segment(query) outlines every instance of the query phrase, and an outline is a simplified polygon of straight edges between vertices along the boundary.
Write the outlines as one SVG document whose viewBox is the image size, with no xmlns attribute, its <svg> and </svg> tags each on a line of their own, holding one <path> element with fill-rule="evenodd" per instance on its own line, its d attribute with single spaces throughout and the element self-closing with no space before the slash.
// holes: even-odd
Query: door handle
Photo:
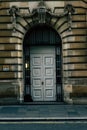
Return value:
<svg viewBox="0 0 87 130">
<path fill-rule="evenodd" d="M 41 84 L 44 85 L 44 84 L 43 80 Z"/>
</svg>

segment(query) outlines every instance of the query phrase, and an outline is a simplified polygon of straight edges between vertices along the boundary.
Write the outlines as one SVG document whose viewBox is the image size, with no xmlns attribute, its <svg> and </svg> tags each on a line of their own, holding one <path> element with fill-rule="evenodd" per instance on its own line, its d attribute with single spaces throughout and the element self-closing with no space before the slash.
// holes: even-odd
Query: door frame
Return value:
<svg viewBox="0 0 87 130">
<path fill-rule="evenodd" d="M 63 102 L 63 92 L 62 87 L 63 89 L 62 85 L 62 51 L 61 53 L 62 49 L 61 46 L 54 46 L 55 48 L 55 60 L 56 64 L 55 68 L 56 72 L 56 102 Z M 57 88 L 58 90 L 57 85 L 57 52 L 58 54 L 57 49 L 58 47 L 60 50 L 60 55 L 61 67 L 60 72 L 61 70 L 61 78 L 60 76 L 61 80 L 60 82 L 59 80 L 60 84 L 59 82 L 60 86 L 60 87 L 59 90 L 60 88 L 59 92 L 60 90 L 59 95 L 57 91 L 58 91 Z M 29 85 L 29 94 L 26 94 L 25 90 L 26 92 L 25 88 L 26 89 L 25 81 L 26 83 L 25 78 L 26 77 L 25 70 L 26 72 L 25 67 L 25 61 L 24 62 L 24 102 L 32 102 L 33 101 L 31 95 L 31 83 Z M 31 45 L 33 46 L 29 46 L 28 51 L 29 49 L 29 56 L 30 58 L 30 48 L 34 46 L 37 47 L 36 45 Z M 25 60 L 25 56 L 24 55 L 24 60 Z M 30 59 L 29 58 L 29 63 L 30 63 Z M 43 46 L 42 44 L 41 47 Z M 50 45 L 45 45 L 48 46 Z M 39 44 L 38 46 L 40 46 Z M 30 82 L 32 81 L 28 81 Z M 52 46 L 53 46 L 53 45 L 52 44 Z M 30 67 L 30 69 L 31 69 L 31 68 Z M 30 76 L 30 73 L 29 74 Z M 43 102 L 44 102 L 44 101 L 43 100 Z"/>
<path fill-rule="evenodd" d="M 63 71 L 62 66 L 62 41 L 59 33 L 51 26 L 47 24 L 36 24 L 36 25 L 31 27 L 26 33 L 24 37 L 23 46 L 23 72 L 24 88 L 24 100 L 25 102 L 29 102 L 32 101 L 32 98 L 30 94 L 31 90 L 31 86 L 30 88 L 31 84 L 30 81 L 26 79 L 26 71 L 25 67 L 26 59 L 25 54 L 27 49 L 28 49 L 29 55 L 30 57 L 30 47 L 33 46 L 55 46 L 56 64 L 56 84 L 57 88 L 56 86 L 57 98 L 57 102 L 63 102 L 63 81 L 62 83 L 63 79 L 62 81 L 63 78 L 62 69 Z M 62 67 L 58 68 L 57 65 L 57 60 L 58 62 L 57 58 L 58 56 L 57 51 L 58 47 L 60 50 L 60 56 L 59 54 L 60 62 L 60 66 Z M 26 87 L 27 83 L 26 85 L 27 80 L 29 82 L 28 84 L 29 88 L 28 86 L 29 92 L 27 96 L 25 91 Z M 58 70 L 59 72 L 57 72 L 57 69 L 61 69 L 59 70 Z M 60 71 L 61 74 L 60 75 L 58 74 Z M 59 93 L 57 92 L 58 90 L 59 92 Z M 58 75 L 58 80 L 57 78 Z M 57 86 L 59 85 L 60 87 Z M 41 34 L 41 38 L 40 36 Z M 30 59 L 29 60 L 30 62 Z"/>
</svg>

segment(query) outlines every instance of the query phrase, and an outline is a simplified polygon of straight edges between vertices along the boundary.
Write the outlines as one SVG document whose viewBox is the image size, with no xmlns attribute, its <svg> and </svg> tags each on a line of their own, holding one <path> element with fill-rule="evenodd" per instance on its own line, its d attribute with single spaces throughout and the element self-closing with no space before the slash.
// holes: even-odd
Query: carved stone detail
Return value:
<svg viewBox="0 0 87 130">
<path fill-rule="evenodd" d="M 46 18 L 47 20 L 48 16 L 52 18 L 58 18 L 56 19 L 61 18 L 65 16 L 67 17 L 67 19 L 69 30 L 71 30 L 72 22 L 72 15 L 75 11 L 72 5 L 71 4 L 67 4 L 64 9 L 64 10 L 65 11 L 60 14 L 55 14 L 55 13 L 50 10 L 52 9 L 47 8 L 44 2 L 45 1 L 41 1 L 37 7 L 38 8 L 33 9 L 33 11 L 28 13 L 29 14 L 22 14 L 20 13 L 20 9 L 18 7 L 14 6 L 11 7 L 9 11 L 9 13 L 12 17 L 13 30 L 15 31 L 16 26 L 17 22 L 15 21 L 17 21 L 17 17 L 26 18 L 31 18 L 34 20 L 32 21 L 37 20 L 39 24 L 40 22 L 41 24 L 46 23 Z"/>
</svg>

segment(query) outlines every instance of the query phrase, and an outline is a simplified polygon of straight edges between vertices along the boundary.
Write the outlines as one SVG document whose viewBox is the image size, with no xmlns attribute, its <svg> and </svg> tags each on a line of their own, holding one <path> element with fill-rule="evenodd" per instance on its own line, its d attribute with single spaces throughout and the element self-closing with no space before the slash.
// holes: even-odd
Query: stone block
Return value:
<svg viewBox="0 0 87 130">
<path fill-rule="evenodd" d="M 13 85 L 11 82 L 0 82 L 0 104 L 14 104 L 18 103 L 18 100 L 19 90 L 18 86 Z"/>
<path fill-rule="evenodd" d="M 5 95 L 12 97 L 17 96 L 18 92 L 18 90 L 17 86 L 13 85 L 12 82 L 8 82 L 4 81 L 6 82 L 0 82 L 0 97 L 7 96 Z"/>
<path fill-rule="evenodd" d="M 15 78 L 15 73 L 13 72 L 9 72 L 5 71 L 7 72 L 0 72 L 0 76 L 1 80 L 2 78 L 6 79 L 10 79 Z"/>
</svg>

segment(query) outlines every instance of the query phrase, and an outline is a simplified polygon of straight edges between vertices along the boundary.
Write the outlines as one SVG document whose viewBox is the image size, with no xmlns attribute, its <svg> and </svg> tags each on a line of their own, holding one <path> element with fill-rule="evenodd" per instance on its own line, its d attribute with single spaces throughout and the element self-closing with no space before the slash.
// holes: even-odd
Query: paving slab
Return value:
<svg viewBox="0 0 87 130">
<path fill-rule="evenodd" d="M 0 106 L 0 121 L 6 120 L 10 121 L 9 120 L 13 121 L 16 120 L 30 120 L 28 121 L 33 120 L 55 120 L 53 121 L 60 120 L 87 120 L 87 105 L 48 105 L 50 104 L 46 105 L 38 105 L 34 104 L 36 105 L 20 105 L 4 106 Z"/>
</svg>

